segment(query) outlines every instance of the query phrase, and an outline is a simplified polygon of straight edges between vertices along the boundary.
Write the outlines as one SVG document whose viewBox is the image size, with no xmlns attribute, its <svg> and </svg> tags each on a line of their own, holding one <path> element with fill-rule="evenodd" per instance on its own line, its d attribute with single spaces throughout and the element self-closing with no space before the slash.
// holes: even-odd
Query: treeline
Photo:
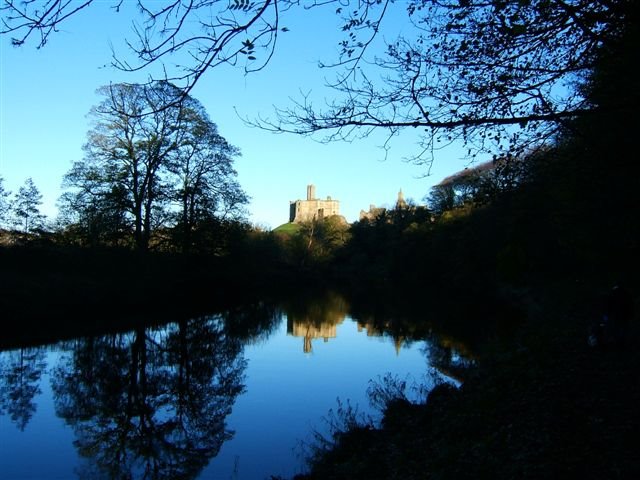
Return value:
<svg viewBox="0 0 640 480">
<path fill-rule="evenodd" d="M 637 184 L 637 165 L 629 163 L 627 136 L 603 142 L 604 127 L 597 135 L 588 133 L 595 127 L 576 122 L 568 128 L 566 136 L 553 144 L 522 157 L 505 156 L 458 172 L 434 186 L 425 199 L 426 205 L 400 205 L 349 225 L 340 222 L 338 216 L 302 225 L 293 233 L 284 234 L 292 251 L 298 251 L 299 263 L 309 265 L 355 286 L 361 283 L 369 288 L 418 290 L 426 288 L 469 289 L 484 284 L 493 287 L 497 284 L 523 285 L 560 275 L 580 277 L 606 271 L 610 281 L 627 271 L 637 245 L 637 223 L 633 217 L 639 201 L 634 194 Z"/>
<path fill-rule="evenodd" d="M 615 129 L 624 120 L 620 117 L 567 123 L 564 136 L 548 146 L 521 157 L 506 156 L 463 170 L 439 182 L 425 198 L 426 205 L 401 204 L 350 225 L 337 216 L 267 232 L 244 222 L 241 209 L 246 197 L 236 182 L 231 166 L 234 149 L 214 135 L 214 125 L 204 122 L 201 128 L 216 141 L 203 146 L 191 139 L 163 158 L 168 162 L 152 166 L 147 141 L 132 142 L 147 166 L 117 170 L 122 158 L 110 154 L 119 144 L 98 151 L 93 144 L 84 160 L 75 164 L 65 179 L 71 189 L 62 196 L 64 217 L 48 232 L 24 228 L 13 240 L 69 247 L 114 248 L 170 254 L 202 255 L 224 260 L 225 268 L 248 276 L 303 276 L 315 282 L 337 282 L 354 290 L 399 291 L 410 293 L 447 291 L 449 297 L 459 295 L 478 300 L 505 287 L 528 285 L 551 278 L 584 277 L 604 274 L 603 284 L 621 279 L 635 263 L 638 233 L 634 212 L 637 208 L 637 165 L 629 161 L 630 138 Z M 172 185 L 180 158 L 185 160 L 182 180 Z M 34 225 L 38 211 L 21 220 L 20 225 Z M 145 179 L 138 178 L 131 172 L 145 172 Z M 223 163 L 225 175 L 215 169 Z"/>
</svg>

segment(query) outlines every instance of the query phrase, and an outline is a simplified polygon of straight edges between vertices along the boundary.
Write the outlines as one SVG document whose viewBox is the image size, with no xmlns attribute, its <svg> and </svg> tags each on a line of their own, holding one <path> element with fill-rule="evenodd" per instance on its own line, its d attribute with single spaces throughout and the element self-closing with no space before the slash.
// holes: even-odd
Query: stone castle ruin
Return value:
<svg viewBox="0 0 640 480">
<path fill-rule="evenodd" d="M 319 220 L 335 215 L 339 215 L 339 200 L 334 200 L 329 196 L 324 200 L 316 198 L 315 185 L 307 185 L 307 196 L 306 200 L 298 200 L 290 202 L 290 209 L 289 222 L 296 223 L 300 223 L 308 221 Z"/>
<path fill-rule="evenodd" d="M 371 203 L 369 211 L 360 210 L 359 221 L 366 220 L 373 220 L 377 217 L 385 213 L 388 210 L 384 207 L 377 207 Z M 400 188 L 395 206 L 396 209 L 404 209 L 409 208 L 407 203 L 404 198 L 404 194 Z"/>
</svg>

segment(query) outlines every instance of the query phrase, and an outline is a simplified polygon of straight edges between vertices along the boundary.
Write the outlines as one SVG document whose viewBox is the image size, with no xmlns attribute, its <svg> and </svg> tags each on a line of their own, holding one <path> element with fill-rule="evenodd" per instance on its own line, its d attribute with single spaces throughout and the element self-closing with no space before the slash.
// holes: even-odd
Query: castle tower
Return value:
<svg viewBox="0 0 640 480">
<path fill-rule="evenodd" d="M 402 189 L 400 189 L 397 200 L 396 205 L 397 208 L 403 208 L 407 207 L 407 204 L 404 198 L 404 193 L 403 195 Z"/>
<path fill-rule="evenodd" d="M 307 186 L 307 200 L 314 200 L 315 198 L 315 186 L 312 184 L 311 184 Z"/>
</svg>

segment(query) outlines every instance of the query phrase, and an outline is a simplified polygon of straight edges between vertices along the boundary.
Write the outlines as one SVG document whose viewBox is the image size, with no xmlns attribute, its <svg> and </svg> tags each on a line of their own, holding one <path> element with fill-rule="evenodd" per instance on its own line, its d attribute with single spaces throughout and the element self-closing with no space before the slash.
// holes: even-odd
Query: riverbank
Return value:
<svg viewBox="0 0 640 480">
<path fill-rule="evenodd" d="M 587 342 L 588 328 L 597 313 L 598 296 L 591 294 L 594 285 L 556 285 L 538 291 L 535 307 L 530 308 L 528 321 L 519 331 L 512 346 L 489 345 L 478 365 L 466 373 L 465 381 L 460 389 L 441 387 L 434 390 L 423 405 L 402 401 L 391 402 L 386 408 L 380 428 L 355 428 L 337 436 L 333 448 L 312 459 L 310 473 L 296 479 L 412 479 L 435 478 L 470 479 L 576 478 L 587 479 L 639 478 L 640 474 L 640 459 L 634 446 L 640 426 L 640 385 L 639 381 L 640 363 L 639 335 L 637 323 L 628 333 L 625 347 L 592 347 Z"/>
<path fill-rule="evenodd" d="M 251 263 L 251 259 L 233 259 L 208 256 L 156 253 L 143 253 L 122 249 L 93 249 L 55 246 L 27 245 L 18 247 L 0 247 L 0 349 L 29 345 L 37 345 L 80 336 L 129 329 L 137 325 L 159 324 L 265 299 L 274 294 L 289 281 L 286 271 L 259 267 Z"/>
</svg>

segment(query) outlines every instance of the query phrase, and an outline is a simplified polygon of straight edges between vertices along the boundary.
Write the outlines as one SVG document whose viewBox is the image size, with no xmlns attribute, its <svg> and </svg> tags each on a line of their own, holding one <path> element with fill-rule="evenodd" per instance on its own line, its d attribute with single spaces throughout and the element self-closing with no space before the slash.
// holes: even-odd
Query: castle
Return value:
<svg viewBox="0 0 640 480">
<path fill-rule="evenodd" d="M 383 207 L 376 207 L 372 203 L 368 211 L 360 210 L 359 221 L 366 220 L 373 220 L 377 217 L 385 213 L 387 209 Z M 395 206 L 396 209 L 403 209 L 410 208 L 404 198 L 404 194 L 400 188 Z"/>
<path fill-rule="evenodd" d="M 315 198 L 315 185 L 307 185 L 307 196 L 306 200 L 298 200 L 290 202 L 290 209 L 289 222 L 298 223 L 315 220 L 321 220 L 327 217 L 335 215 L 339 215 L 339 201 L 331 199 L 328 195 L 327 200 L 323 200 Z"/>
</svg>

